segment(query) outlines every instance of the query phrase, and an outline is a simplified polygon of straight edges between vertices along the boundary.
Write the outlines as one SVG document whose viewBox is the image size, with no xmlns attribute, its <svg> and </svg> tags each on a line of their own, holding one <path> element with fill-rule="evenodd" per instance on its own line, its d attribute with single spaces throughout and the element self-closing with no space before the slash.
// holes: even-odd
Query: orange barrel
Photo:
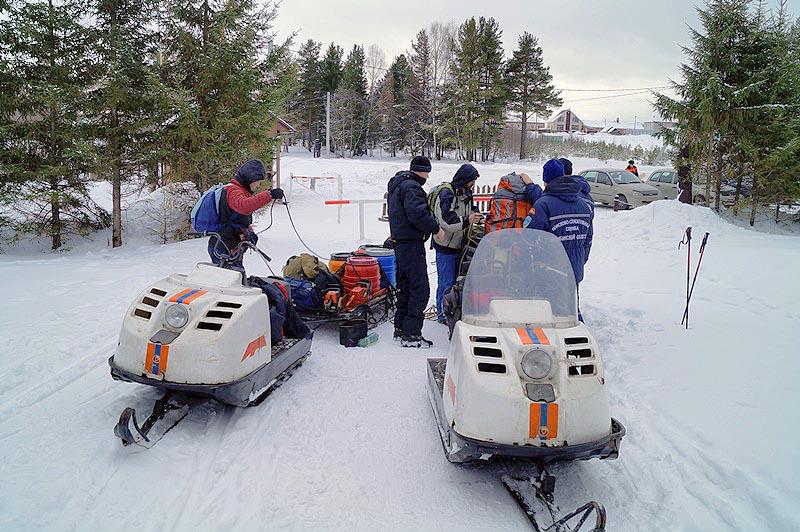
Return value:
<svg viewBox="0 0 800 532">
<path fill-rule="evenodd" d="M 378 261 L 380 267 L 389 283 L 392 287 L 396 287 L 396 263 L 395 254 L 393 249 L 389 249 L 379 245 L 364 245 L 359 248 L 359 252 L 363 252 L 364 255 L 375 257 Z"/>
<path fill-rule="evenodd" d="M 373 292 L 380 290 L 380 268 L 376 257 L 363 256 L 352 256 L 348 258 L 345 265 L 343 283 L 345 292 L 349 292 L 358 284 L 364 282 L 368 282 Z"/>
<path fill-rule="evenodd" d="M 344 265 L 347 260 L 352 254 L 351 252 L 340 252 L 331 254 L 330 259 L 328 263 L 329 270 L 333 273 L 338 272 Z"/>
</svg>

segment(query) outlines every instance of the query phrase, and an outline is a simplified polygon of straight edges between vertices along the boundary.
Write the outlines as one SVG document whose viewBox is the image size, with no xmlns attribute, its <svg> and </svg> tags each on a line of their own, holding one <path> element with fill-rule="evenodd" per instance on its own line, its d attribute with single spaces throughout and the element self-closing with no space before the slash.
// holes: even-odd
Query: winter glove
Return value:
<svg viewBox="0 0 800 532">
<path fill-rule="evenodd" d="M 274 200 L 279 200 L 284 198 L 284 191 L 280 188 L 273 188 L 275 189 L 270 189 L 269 193 Z"/>
</svg>

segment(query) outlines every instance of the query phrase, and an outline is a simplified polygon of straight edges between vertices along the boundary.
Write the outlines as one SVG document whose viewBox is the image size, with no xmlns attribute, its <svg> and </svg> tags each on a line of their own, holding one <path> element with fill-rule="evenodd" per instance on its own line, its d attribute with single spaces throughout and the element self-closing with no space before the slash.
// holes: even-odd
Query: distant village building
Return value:
<svg viewBox="0 0 800 532">
<path fill-rule="evenodd" d="M 615 135 L 632 135 L 655 134 L 666 128 L 673 129 L 676 125 L 673 121 L 654 121 L 627 123 L 620 122 L 619 118 L 612 121 L 594 121 L 581 119 L 570 109 L 563 109 L 552 115 L 545 123 L 543 131 L 556 132 L 608 133 Z"/>
<path fill-rule="evenodd" d="M 268 131 L 269 138 L 280 139 L 276 144 L 274 149 L 273 168 L 269 173 L 269 177 L 273 179 L 273 186 L 278 188 L 281 186 L 280 179 L 280 158 L 282 149 L 286 139 L 292 137 L 296 132 L 294 127 L 280 117 L 275 116 L 275 121 Z"/>
<path fill-rule="evenodd" d="M 528 120 L 526 123 L 526 130 L 527 136 L 532 136 L 539 132 L 547 132 L 545 122 L 533 120 Z M 522 127 L 522 123 L 521 120 L 515 119 L 510 119 L 505 121 L 504 129 L 516 131 L 521 131 Z"/>
<path fill-rule="evenodd" d="M 555 113 L 546 123 L 546 128 L 552 132 L 571 132 L 584 131 L 585 125 L 583 121 L 569 109 L 565 109 Z"/>
</svg>

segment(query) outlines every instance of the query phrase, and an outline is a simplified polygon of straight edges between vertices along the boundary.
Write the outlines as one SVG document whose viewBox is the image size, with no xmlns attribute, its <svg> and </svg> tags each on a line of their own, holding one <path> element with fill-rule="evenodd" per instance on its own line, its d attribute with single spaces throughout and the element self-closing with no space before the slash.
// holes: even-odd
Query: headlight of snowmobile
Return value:
<svg viewBox="0 0 800 532">
<path fill-rule="evenodd" d="M 524 373 L 531 379 L 542 379 L 548 376 L 552 370 L 553 362 L 552 356 L 548 353 L 539 349 L 533 349 L 525 354 L 522 359 L 521 364 Z"/>
<path fill-rule="evenodd" d="M 165 320 L 168 325 L 174 328 L 179 329 L 185 326 L 189 320 L 189 313 L 183 304 L 174 304 L 167 307 L 165 314 Z"/>
</svg>

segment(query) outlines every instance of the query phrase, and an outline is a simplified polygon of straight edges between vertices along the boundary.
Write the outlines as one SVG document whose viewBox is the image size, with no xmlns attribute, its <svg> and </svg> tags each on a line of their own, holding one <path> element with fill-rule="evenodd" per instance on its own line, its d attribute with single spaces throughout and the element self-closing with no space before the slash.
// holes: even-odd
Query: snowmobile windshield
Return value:
<svg viewBox="0 0 800 532">
<path fill-rule="evenodd" d="M 462 305 L 462 318 L 465 323 L 491 327 L 510 327 L 533 326 L 556 328 L 576 326 L 577 322 L 577 294 L 575 278 L 569 259 L 559 239 L 551 233 L 532 229 L 505 229 L 487 234 L 481 241 L 472 259 L 464 283 Z"/>
</svg>

